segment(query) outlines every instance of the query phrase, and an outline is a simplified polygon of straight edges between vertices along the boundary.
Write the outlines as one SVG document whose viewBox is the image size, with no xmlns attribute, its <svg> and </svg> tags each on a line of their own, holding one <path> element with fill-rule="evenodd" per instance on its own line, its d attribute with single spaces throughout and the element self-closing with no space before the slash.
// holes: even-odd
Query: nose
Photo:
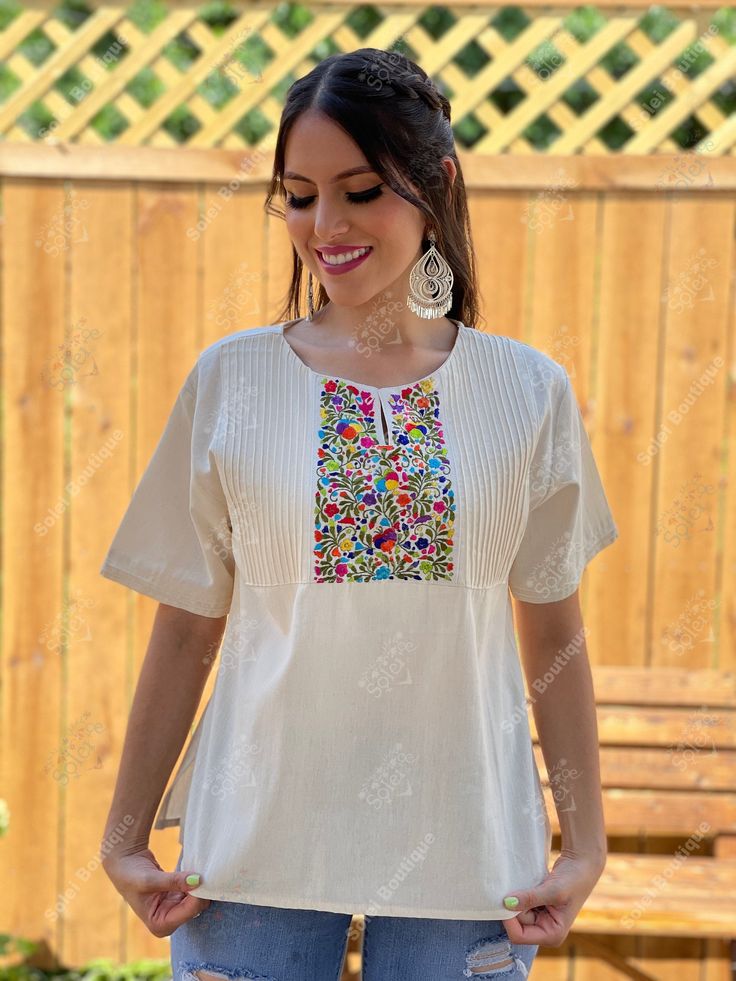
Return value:
<svg viewBox="0 0 736 981">
<path fill-rule="evenodd" d="M 317 200 L 314 223 L 315 237 L 320 241 L 328 244 L 335 238 L 343 236 L 350 227 L 342 205 L 322 197 Z"/>
</svg>

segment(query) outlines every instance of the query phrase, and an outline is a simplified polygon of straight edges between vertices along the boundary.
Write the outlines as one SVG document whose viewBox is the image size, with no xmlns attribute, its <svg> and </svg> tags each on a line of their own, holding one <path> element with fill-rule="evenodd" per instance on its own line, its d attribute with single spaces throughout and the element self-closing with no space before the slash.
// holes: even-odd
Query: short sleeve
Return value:
<svg viewBox="0 0 736 981">
<path fill-rule="evenodd" d="M 523 601 L 545 603 L 565 599 L 578 588 L 585 566 L 597 553 L 616 539 L 619 533 L 608 504 L 577 401 L 566 370 L 562 368 L 552 388 L 558 390 L 543 421 L 529 471 L 529 513 L 524 534 L 510 570 L 508 583 L 513 596 Z"/>
<path fill-rule="evenodd" d="M 217 408 L 197 406 L 197 369 L 195 365 L 179 392 L 159 441 L 124 514 L 100 569 L 101 575 L 164 603 L 204 616 L 219 617 L 229 613 L 232 597 L 235 571 L 229 510 L 210 448 L 210 427 L 206 424 Z"/>
</svg>

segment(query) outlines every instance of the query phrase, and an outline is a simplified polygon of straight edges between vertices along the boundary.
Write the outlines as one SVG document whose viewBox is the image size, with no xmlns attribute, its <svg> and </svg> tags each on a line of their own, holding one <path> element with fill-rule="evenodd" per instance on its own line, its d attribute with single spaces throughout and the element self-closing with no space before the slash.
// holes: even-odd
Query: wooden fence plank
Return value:
<svg viewBox="0 0 736 981">
<path fill-rule="evenodd" d="M 724 206 L 721 213 L 724 234 L 731 228 L 730 238 L 722 244 L 718 257 L 725 274 L 730 277 L 730 284 L 721 311 L 724 318 L 719 331 L 719 342 L 724 349 L 724 357 L 728 374 L 724 381 L 725 389 L 721 388 L 724 404 L 722 447 L 723 461 L 719 500 L 719 527 L 716 587 L 718 591 L 718 603 L 716 613 L 716 629 L 718 653 L 718 667 L 723 670 L 736 669 L 736 504 L 733 499 L 736 486 L 736 371 L 733 366 L 736 355 L 736 277 L 733 273 L 736 262 L 736 202 L 732 197 Z M 715 310 L 710 316 L 717 317 Z"/>
<path fill-rule="evenodd" d="M 110 187 L 80 182 L 72 188 L 79 218 L 69 242 L 70 322 L 75 336 L 69 348 L 73 367 L 65 386 L 71 403 L 71 472 L 78 475 L 89 467 L 93 472 L 72 503 L 69 524 L 70 551 L 69 590 L 76 597 L 69 634 L 68 718 L 83 721 L 88 734 L 83 738 L 79 778 L 70 784 L 63 828 L 64 881 L 78 881 L 80 867 L 90 871 L 69 910 L 64 950 L 68 963 L 81 964 L 105 950 L 122 959 L 125 953 L 121 901 L 101 865 L 91 864 L 99 856 L 130 704 L 134 669 L 128 624 L 131 599 L 121 590 L 110 589 L 99 575 L 100 550 L 113 536 L 115 519 L 129 503 L 131 446 L 130 436 L 132 287 L 134 238 L 132 187 L 121 184 Z"/>
<path fill-rule="evenodd" d="M 522 192 L 484 189 L 470 195 L 468 203 L 471 227 L 487 229 L 487 234 L 477 236 L 474 244 L 478 279 L 484 284 L 480 299 L 482 320 L 477 326 L 486 331 L 526 341 L 528 332 L 525 321 L 529 254 L 527 212 L 529 196 Z"/>
<path fill-rule="evenodd" d="M 64 587 L 69 552 L 65 534 L 69 496 L 64 485 L 69 478 L 64 439 L 64 422 L 57 391 L 45 379 L 56 377 L 58 355 L 63 346 L 66 290 L 64 239 L 64 188 L 61 183 L 14 180 L 3 183 L 3 258 L 2 281 L 3 339 L 2 378 L 3 413 L 2 520 L 2 631 L 3 673 L 0 731 L 2 795 L 10 808 L 10 827 L 3 844 L 6 886 L 0 899 L 0 918 L 7 933 L 33 936 L 45 945 L 44 966 L 51 967 L 50 955 L 62 946 L 64 927 L 56 906 L 64 886 L 60 848 L 60 830 L 68 789 L 63 775 L 67 759 L 61 741 L 67 721 L 65 710 L 67 643 L 65 632 Z"/>
<path fill-rule="evenodd" d="M 731 255 L 734 223 L 734 204 L 713 208 L 709 201 L 698 194 L 674 207 L 669 231 L 670 251 L 662 297 L 666 328 L 662 382 L 655 429 L 659 445 L 652 462 L 656 482 L 653 520 L 650 532 L 654 551 L 654 587 L 651 606 L 650 661 L 654 666 L 687 664 L 691 668 L 721 667 L 715 645 L 715 616 L 685 653 L 675 652 L 667 642 L 696 602 L 715 606 L 718 538 L 721 531 L 719 515 L 720 481 L 728 375 L 726 337 L 722 327 L 727 316 L 731 273 L 727 259 Z"/>
<path fill-rule="evenodd" d="M 620 539 L 607 557 L 607 584 L 600 581 L 591 598 L 597 621 L 595 663 L 604 664 L 644 665 L 646 661 L 647 614 L 650 588 L 648 574 L 650 507 L 653 469 L 636 463 L 636 454 L 647 446 L 654 428 L 660 348 L 658 327 L 661 310 L 658 293 L 663 273 L 666 220 L 671 203 L 656 194 L 643 198 L 628 191 L 605 196 L 600 247 L 600 287 L 597 315 L 600 324 L 597 357 L 596 428 L 594 449 L 609 500 L 619 523 Z M 597 645 L 601 637 L 615 638 L 614 644 Z"/>
</svg>

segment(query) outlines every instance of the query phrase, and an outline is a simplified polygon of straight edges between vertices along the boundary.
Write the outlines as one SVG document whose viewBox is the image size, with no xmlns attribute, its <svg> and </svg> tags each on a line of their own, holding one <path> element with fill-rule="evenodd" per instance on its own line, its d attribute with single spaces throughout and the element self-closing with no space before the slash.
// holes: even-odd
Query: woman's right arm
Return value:
<svg viewBox="0 0 736 981">
<path fill-rule="evenodd" d="M 209 901 L 187 895 L 186 872 L 164 873 L 149 850 L 149 836 L 168 780 L 190 730 L 228 618 L 208 618 L 165 604 L 159 604 L 130 712 L 115 789 L 103 836 L 103 867 L 116 888 L 156 936 L 167 936 L 183 922 L 209 905 Z M 123 840 L 111 847 L 107 839 L 125 817 L 127 828 L 122 834 Z"/>
</svg>

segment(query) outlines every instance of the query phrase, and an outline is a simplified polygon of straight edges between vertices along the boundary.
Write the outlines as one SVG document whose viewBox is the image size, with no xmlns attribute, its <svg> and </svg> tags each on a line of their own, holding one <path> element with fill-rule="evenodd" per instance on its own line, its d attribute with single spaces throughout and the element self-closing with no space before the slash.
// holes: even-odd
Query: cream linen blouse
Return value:
<svg viewBox="0 0 736 981">
<path fill-rule="evenodd" d="M 460 324 L 454 348 L 438 370 L 410 384 L 378 388 L 310 369 L 294 352 L 282 333 L 289 322 L 230 333 L 201 352 L 176 398 L 170 417 L 104 559 L 100 574 L 168 605 L 215 618 L 229 613 L 213 692 L 156 818 L 156 829 L 178 824 L 183 866 L 203 875 L 192 895 L 210 899 L 339 912 L 459 919 L 506 919 L 517 915 L 502 905 L 509 890 L 531 888 L 547 875 L 551 832 L 532 747 L 510 596 L 541 604 L 566 598 L 576 589 L 588 561 L 618 536 L 566 369 L 524 342 Z"/>
</svg>

